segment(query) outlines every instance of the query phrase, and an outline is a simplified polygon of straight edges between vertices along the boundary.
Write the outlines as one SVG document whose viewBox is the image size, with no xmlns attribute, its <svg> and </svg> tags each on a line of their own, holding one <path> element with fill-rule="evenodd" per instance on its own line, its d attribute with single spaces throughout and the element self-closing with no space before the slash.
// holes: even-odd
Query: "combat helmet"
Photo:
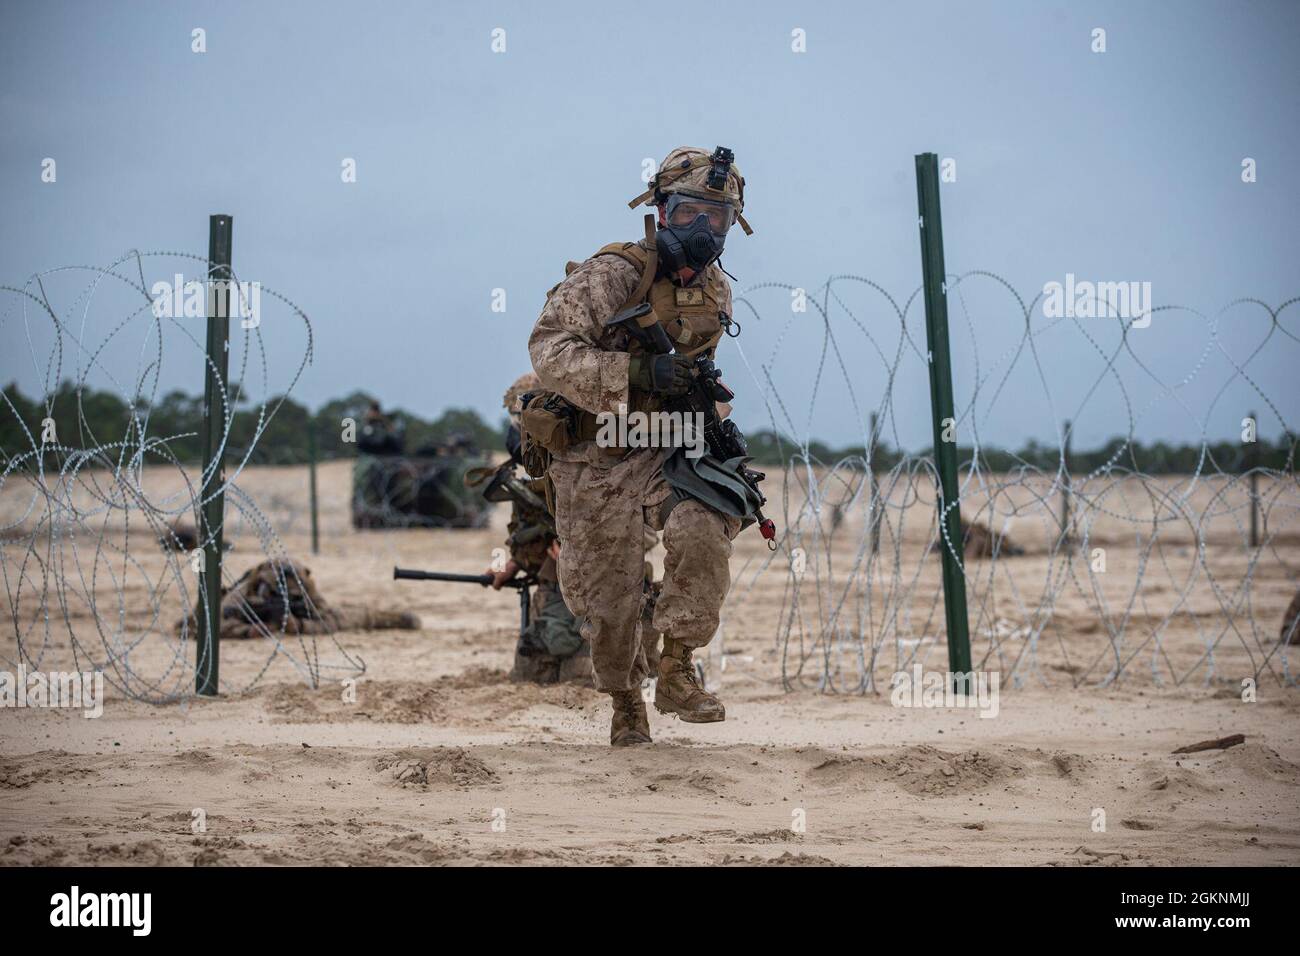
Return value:
<svg viewBox="0 0 1300 956">
<path fill-rule="evenodd" d="M 518 378 L 506 391 L 503 397 L 503 406 L 507 412 L 516 423 L 521 411 L 521 398 L 527 393 L 540 390 L 543 384 L 535 372 L 529 371 Z"/>
<path fill-rule="evenodd" d="M 629 202 L 629 208 L 635 208 L 638 204 L 655 205 L 665 202 L 669 196 L 676 194 L 714 202 L 724 202 L 734 208 L 737 220 L 746 234 L 751 236 L 752 230 L 743 215 L 745 181 L 734 161 L 734 154 L 730 148 L 719 146 L 712 153 L 697 147 L 679 147 L 671 151 L 660 165 L 647 190 Z"/>
</svg>

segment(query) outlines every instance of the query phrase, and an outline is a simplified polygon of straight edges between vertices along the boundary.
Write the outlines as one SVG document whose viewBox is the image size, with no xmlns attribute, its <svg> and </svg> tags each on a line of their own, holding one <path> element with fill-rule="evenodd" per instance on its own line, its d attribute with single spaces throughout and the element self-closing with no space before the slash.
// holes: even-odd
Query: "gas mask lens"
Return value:
<svg viewBox="0 0 1300 956">
<path fill-rule="evenodd" d="M 725 235 L 735 220 L 735 210 L 727 204 L 698 199 L 680 194 L 673 194 L 668 199 L 666 207 L 666 221 L 671 226 L 681 228 L 691 226 L 700 215 L 706 216 L 710 231 L 717 235 Z"/>
</svg>

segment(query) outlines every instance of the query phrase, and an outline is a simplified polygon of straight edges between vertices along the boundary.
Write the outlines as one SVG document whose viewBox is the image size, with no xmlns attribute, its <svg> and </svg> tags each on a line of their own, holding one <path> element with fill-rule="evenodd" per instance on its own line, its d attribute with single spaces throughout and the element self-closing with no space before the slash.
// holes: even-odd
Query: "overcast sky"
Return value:
<svg viewBox="0 0 1300 956">
<path fill-rule="evenodd" d="M 287 294 L 311 316 L 316 356 L 293 393 L 312 406 L 360 387 L 428 417 L 449 406 L 472 406 L 497 421 L 503 388 L 527 367 L 526 337 L 566 261 L 640 234 L 640 214 L 625 205 L 641 188 L 642 163 L 680 144 L 732 146 L 747 181 L 747 215 L 756 233 L 730 235 L 724 260 L 738 293 L 767 282 L 817 289 L 831 275 L 867 276 L 903 302 L 921 282 L 913 155 L 930 150 L 955 161 L 956 179 L 941 188 L 948 271 L 991 270 L 1030 299 L 1050 280 L 1150 281 L 1154 305 L 1197 308 L 1211 319 L 1234 298 L 1256 297 L 1274 306 L 1299 293 L 1300 5 L 1292 2 L 950 3 L 360 3 L 6 2 L 0 11 L 0 283 L 21 284 L 33 273 L 71 264 L 107 264 L 132 248 L 206 252 L 208 214 L 233 213 L 236 272 Z M 1077 418 L 1079 448 L 1134 428 L 1142 440 L 1235 436 L 1243 412 L 1258 407 L 1268 436 L 1300 418 L 1298 306 L 1247 368 L 1267 401 L 1233 373 L 1219 346 L 1241 362 L 1270 334 L 1268 314 L 1254 306 L 1231 310 L 1212 327 L 1189 313 L 1157 312 L 1150 328 L 1131 332 L 1135 352 L 1106 377 L 1094 347 L 1113 348 L 1115 322 L 1080 319 L 1044 332 L 1017 362 L 994 399 L 1025 327 L 1014 298 L 984 280 L 951 304 L 958 405 L 968 404 L 977 375 L 988 377 L 974 418 L 986 443 L 1052 440 L 1060 417 Z M 832 313 L 854 397 L 830 356 L 820 402 L 808 413 L 823 341 L 818 312 L 793 313 L 788 291 L 764 287 L 747 296 L 762 318 L 737 307 L 745 332 L 718 355 L 740 397 L 736 416 L 750 429 L 768 424 L 754 374 L 766 363 L 798 429 L 837 443 L 859 439 L 864 411 L 883 405 L 887 368 L 841 310 Z M 926 369 L 910 354 L 891 387 L 898 438 L 912 448 L 929 444 Z M 899 323 L 877 293 L 850 283 L 836 290 L 892 358 Z M 0 379 L 35 381 L 24 329 L 1 296 Z M 176 351 L 164 383 L 197 392 L 201 365 Z M 301 350 L 299 329 L 271 322 L 262 329 L 277 356 Z M 101 338 L 122 316 L 92 311 L 85 321 Z M 57 181 L 41 182 L 43 159 L 56 159 Z M 191 52 L 193 29 L 205 30 L 206 53 Z M 1245 157 L 1256 161 L 1257 182 L 1241 181 Z M 356 183 L 342 182 L 343 160 L 356 160 Z M 493 312 L 493 289 L 505 289 L 506 311 Z M 1093 52 L 1095 28 L 1105 29 L 1105 53 Z M 908 327 L 925 334 L 918 301 Z M 505 52 L 493 52 L 495 29 L 504 30 Z"/>
</svg>

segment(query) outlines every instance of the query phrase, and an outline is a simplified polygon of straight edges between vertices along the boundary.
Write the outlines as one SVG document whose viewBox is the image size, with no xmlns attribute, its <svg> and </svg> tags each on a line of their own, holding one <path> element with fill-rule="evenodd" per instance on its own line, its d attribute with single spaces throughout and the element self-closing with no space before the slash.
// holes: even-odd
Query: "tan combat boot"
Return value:
<svg viewBox="0 0 1300 956">
<path fill-rule="evenodd" d="M 610 740 L 611 746 L 620 747 L 652 743 L 645 704 L 639 688 L 630 690 L 610 692 L 613 706 Z"/>
<path fill-rule="evenodd" d="M 665 633 L 663 637 L 663 648 L 659 662 L 654 705 L 660 713 L 678 715 L 683 721 L 694 723 L 716 722 L 725 720 L 725 708 L 719 699 L 702 688 L 692 660 L 692 650 Z"/>
</svg>

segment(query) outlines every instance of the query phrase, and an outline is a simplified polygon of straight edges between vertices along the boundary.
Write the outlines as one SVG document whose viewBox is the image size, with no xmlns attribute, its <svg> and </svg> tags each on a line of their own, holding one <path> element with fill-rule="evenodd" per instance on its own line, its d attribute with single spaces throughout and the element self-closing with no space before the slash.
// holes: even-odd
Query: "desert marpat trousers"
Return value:
<svg viewBox="0 0 1300 956">
<path fill-rule="evenodd" d="M 660 449 L 642 449 L 606 461 L 554 459 L 548 472 L 554 484 L 557 532 L 561 541 L 559 576 L 562 596 L 574 614 L 584 619 L 582 634 L 589 641 L 596 689 L 606 692 L 638 688 L 648 672 L 641 640 L 644 562 L 644 526 L 662 531 L 665 551 L 663 585 L 653 613 L 653 627 L 692 648 L 707 646 L 717 629 L 721 607 L 730 585 L 728 561 L 741 522 L 692 499 L 678 502 L 663 521 L 662 505 L 672 494 L 660 471 L 666 452 Z"/>
</svg>

